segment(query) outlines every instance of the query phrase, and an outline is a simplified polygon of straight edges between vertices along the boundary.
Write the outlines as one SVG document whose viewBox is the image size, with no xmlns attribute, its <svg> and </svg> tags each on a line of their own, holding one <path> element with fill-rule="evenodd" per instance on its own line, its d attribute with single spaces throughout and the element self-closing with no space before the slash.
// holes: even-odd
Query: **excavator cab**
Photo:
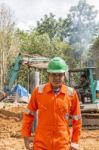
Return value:
<svg viewBox="0 0 99 150">
<path fill-rule="evenodd" d="M 76 88 L 74 89 L 79 89 L 78 87 L 80 80 L 81 75 L 84 74 L 85 74 L 86 78 L 86 79 L 89 83 L 89 89 L 86 89 L 85 86 L 83 92 L 82 90 L 83 95 L 84 96 L 80 95 L 79 90 L 77 90 L 78 92 L 78 94 L 82 103 L 91 103 L 93 104 L 99 102 L 99 96 L 97 99 L 98 92 L 99 91 L 95 89 L 98 88 L 97 85 L 99 82 L 96 80 L 95 69 L 94 67 L 87 67 L 89 68 L 75 69 L 70 69 L 69 72 L 69 86 Z M 83 87 L 83 83 L 80 88 L 82 89 Z"/>
</svg>

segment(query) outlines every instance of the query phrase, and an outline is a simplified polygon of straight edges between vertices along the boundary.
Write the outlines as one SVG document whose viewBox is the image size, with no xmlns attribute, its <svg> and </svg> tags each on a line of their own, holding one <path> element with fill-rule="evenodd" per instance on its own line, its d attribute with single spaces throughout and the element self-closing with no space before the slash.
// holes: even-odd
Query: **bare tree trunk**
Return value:
<svg viewBox="0 0 99 150">
<path fill-rule="evenodd" d="M 17 50 L 16 49 L 18 49 L 18 45 L 17 40 L 15 36 L 13 30 L 14 32 L 14 26 L 13 15 L 11 11 L 5 4 L 1 4 L 0 7 L 0 58 L 1 56 L 0 62 L 1 60 L 0 65 L 0 88 L 4 87 L 3 86 L 3 84 L 6 79 L 6 75 L 8 71 L 8 68 L 11 62 L 12 62 L 12 58 L 15 57 L 16 53 Z M 14 52 L 15 49 L 15 53 Z M 17 45 L 17 48 L 16 47 Z"/>
</svg>

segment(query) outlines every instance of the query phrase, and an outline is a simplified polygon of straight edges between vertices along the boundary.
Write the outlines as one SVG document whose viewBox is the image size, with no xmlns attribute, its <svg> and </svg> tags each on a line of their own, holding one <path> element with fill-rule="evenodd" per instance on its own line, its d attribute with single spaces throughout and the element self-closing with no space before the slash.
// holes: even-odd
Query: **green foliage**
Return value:
<svg viewBox="0 0 99 150">
<path fill-rule="evenodd" d="M 71 18 L 67 16 L 67 18 L 65 19 L 59 18 L 57 27 L 56 36 L 58 37 L 63 41 L 68 41 L 68 37 L 70 33 L 69 32 L 70 26 L 72 22 L 71 23 Z"/>
<path fill-rule="evenodd" d="M 40 34 L 37 32 L 33 30 L 30 34 L 22 33 L 24 32 L 20 33 L 21 48 L 23 51 L 23 53 L 34 54 L 38 54 L 40 55 L 49 57 L 60 56 L 68 61 L 68 60 L 72 59 L 69 57 L 71 57 L 73 53 L 73 49 L 72 48 L 67 42 L 63 41 L 58 37 L 53 37 L 55 38 L 50 39 L 49 35 L 47 33 L 41 34 Z"/>
<path fill-rule="evenodd" d="M 45 56 L 49 56 L 47 55 L 50 51 L 51 47 L 50 43 L 50 39 L 47 33 L 43 34 L 42 35 L 37 32 L 33 31 L 30 36 L 30 43 L 28 51 L 29 53 L 42 55 Z"/>
<path fill-rule="evenodd" d="M 48 34 L 50 39 L 53 39 L 55 37 L 61 38 L 59 39 L 63 41 L 68 35 L 68 30 L 71 23 L 71 22 L 70 18 L 62 19 L 63 18 L 59 18 L 57 21 L 55 18 L 55 14 L 54 16 L 51 12 L 48 17 L 48 15 L 43 16 L 45 17 L 43 18 L 41 18 L 41 20 L 37 22 L 37 25 L 36 30 L 37 30 L 39 34 L 43 34 L 46 33 Z"/>
<path fill-rule="evenodd" d="M 20 51 L 23 52 L 27 50 L 28 49 L 29 39 L 29 33 L 25 32 L 26 31 L 22 31 L 18 29 L 17 28 L 16 34 L 19 38 L 20 44 Z"/>
<path fill-rule="evenodd" d="M 43 16 L 45 17 L 43 18 L 41 18 L 41 20 L 37 22 L 37 26 L 36 30 L 41 34 L 48 33 L 48 34 L 51 40 L 54 36 L 55 36 L 57 27 L 57 22 L 55 18 L 53 17 L 55 17 L 51 12 L 48 17 L 48 15 Z"/>
<path fill-rule="evenodd" d="M 99 37 L 97 37 L 94 42 L 91 48 L 91 49 L 92 54 L 91 57 L 94 61 L 97 67 L 99 68 Z"/>
</svg>

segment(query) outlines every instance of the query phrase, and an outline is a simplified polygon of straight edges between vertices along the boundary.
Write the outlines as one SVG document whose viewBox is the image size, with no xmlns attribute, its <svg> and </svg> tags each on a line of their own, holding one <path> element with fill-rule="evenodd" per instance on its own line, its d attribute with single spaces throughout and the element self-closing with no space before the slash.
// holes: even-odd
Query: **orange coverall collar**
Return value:
<svg viewBox="0 0 99 150">
<path fill-rule="evenodd" d="M 51 84 L 52 83 L 47 83 L 46 92 L 50 92 L 53 91 Z M 66 91 L 66 85 L 62 84 L 61 88 L 60 89 L 60 93 L 64 93 L 65 95 Z"/>
</svg>

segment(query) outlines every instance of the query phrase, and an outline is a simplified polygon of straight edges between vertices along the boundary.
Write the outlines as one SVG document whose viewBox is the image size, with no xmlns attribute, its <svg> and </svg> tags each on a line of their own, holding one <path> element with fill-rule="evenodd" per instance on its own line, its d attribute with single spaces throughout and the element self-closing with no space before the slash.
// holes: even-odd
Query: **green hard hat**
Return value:
<svg viewBox="0 0 99 150">
<path fill-rule="evenodd" d="M 49 61 L 47 72 L 52 73 L 63 73 L 67 71 L 68 71 L 68 66 L 62 58 L 58 57 L 55 57 Z"/>
</svg>

